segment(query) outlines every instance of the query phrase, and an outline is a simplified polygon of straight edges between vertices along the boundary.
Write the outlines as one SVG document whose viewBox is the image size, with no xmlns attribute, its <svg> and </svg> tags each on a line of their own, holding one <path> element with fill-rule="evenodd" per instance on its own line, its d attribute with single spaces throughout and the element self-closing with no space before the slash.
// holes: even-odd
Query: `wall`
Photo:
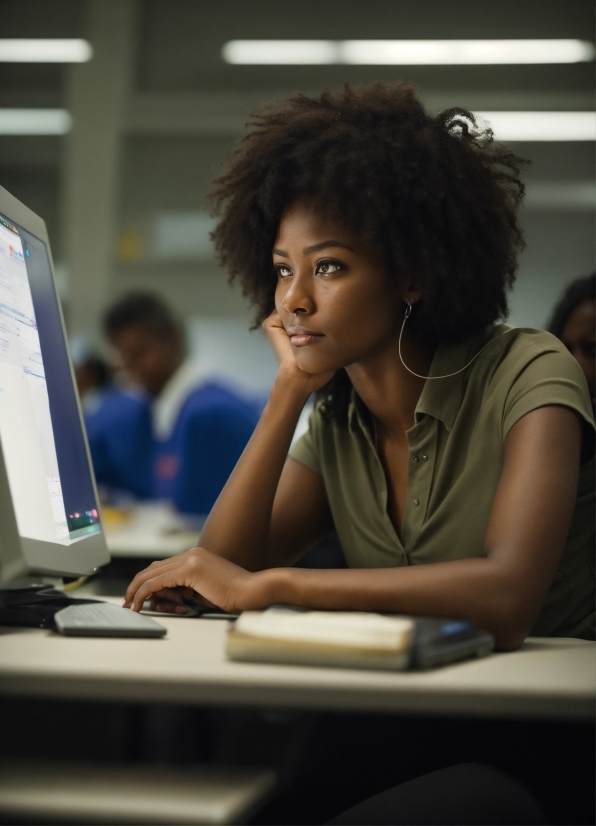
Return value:
<svg viewBox="0 0 596 826">
<path fill-rule="evenodd" d="M 68 137 L 0 137 L 0 183 L 46 218 L 61 276 L 61 288 L 71 331 L 99 341 L 99 315 L 104 305 L 129 288 L 144 287 L 163 293 L 183 317 L 236 318 L 250 324 L 250 312 L 238 291 L 231 290 L 204 242 L 206 234 L 204 195 L 238 136 L 251 107 L 297 90 L 316 92 L 325 84 L 337 86 L 346 78 L 356 83 L 402 78 L 414 84 L 433 111 L 455 105 L 479 109 L 593 109 L 594 64 L 527 66 L 422 67 L 316 66 L 296 67 L 228 66 L 219 56 L 223 43 L 236 37 L 576 37 L 593 40 L 594 10 L 592 2 L 552 0 L 500 0 L 499 4 L 435 0 L 369 0 L 365 8 L 353 0 L 285 4 L 272 0 L 221 0 L 217 4 L 183 0 L 25 0 L 2 4 L 2 37 L 87 36 L 97 50 L 93 61 L 83 66 L 60 66 L 0 64 L 0 106 L 67 106 L 73 115 L 74 129 Z M 519 276 L 511 300 L 513 324 L 542 325 L 565 282 L 594 268 L 594 146 L 591 142 L 512 144 L 513 149 L 533 162 L 527 174 L 528 204 L 521 213 L 528 245 L 520 260 Z M 160 228 L 177 218 L 204 237 L 182 254 L 173 255 L 155 242 Z"/>
</svg>

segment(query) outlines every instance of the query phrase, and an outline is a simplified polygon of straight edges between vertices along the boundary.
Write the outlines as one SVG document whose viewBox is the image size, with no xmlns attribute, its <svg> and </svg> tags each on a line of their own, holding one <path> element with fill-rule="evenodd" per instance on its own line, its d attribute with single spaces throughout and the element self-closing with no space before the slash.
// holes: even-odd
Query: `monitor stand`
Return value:
<svg viewBox="0 0 596 826">
<path fill-rule="evenodd" d="M 101 600 L 89 599 L 74 599 L 65 595 L 62 591 L 57 590 L 50 584 L 36 582 L 28 584 L 17 584 L 0 587 L 0 626 L 11 626 L 55 629 L 54 615 L 63 608 L 77 604 L 97 603 Z"/>
</svg>

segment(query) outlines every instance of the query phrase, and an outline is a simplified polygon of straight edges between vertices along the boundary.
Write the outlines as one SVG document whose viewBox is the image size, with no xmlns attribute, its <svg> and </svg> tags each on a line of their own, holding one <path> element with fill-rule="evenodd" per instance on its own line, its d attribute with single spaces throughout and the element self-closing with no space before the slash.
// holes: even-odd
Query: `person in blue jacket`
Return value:
<svg viewBox="0 0 596 826">
<path fill-rule="evenodd" d="M 99 409 L 87 417 L 89 443 L 98 483 L 121 492 L 127 492 L 138 498 L 170 500 L 181 513 L 205 515 L 209 512 L 254 430 L 259 412 L 255 406 L 218 381 L 201 376 L 196 366 L 186 359 L 186 345 L 181 327 L 166 304 L 158 296 L 145 292 L 131 292 L 120 299 L 107 310 L 104 319 L 104 331 L 133 389 L 129 392 L 118 391 L 107 395 Z"/>
<path fill-rule="evenodd" d="M 107 485 L 113 498 L 122 492 L 126 498 L 145 499 L 151 497 L 152 430 L 150 412 L 144 392 L 133 389 L 122 389 L 114 385 L 112 368 L 99 356 L 88 352 L 75 344 L 72 349 L 74 369 L 89 441 L 92 448 L 95 474 L 100 484 Z"/>
</svg>

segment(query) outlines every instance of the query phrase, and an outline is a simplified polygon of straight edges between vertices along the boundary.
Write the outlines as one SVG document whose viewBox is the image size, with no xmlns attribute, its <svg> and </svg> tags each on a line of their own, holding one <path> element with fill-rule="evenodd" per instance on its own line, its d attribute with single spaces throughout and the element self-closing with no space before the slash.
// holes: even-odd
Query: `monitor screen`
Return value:
<svg viewBox="0 0 596 826">
<path fill-rule="evenodd" d="M 5 216 L 0 215 L 0 438 L 20 536 L 67 545 L 83 537 L 100 531 L 97 503 L 73 384 L 57 298 L 54 288 L 48 251 L 44 242 L 32 235 Z"/>
</svg>

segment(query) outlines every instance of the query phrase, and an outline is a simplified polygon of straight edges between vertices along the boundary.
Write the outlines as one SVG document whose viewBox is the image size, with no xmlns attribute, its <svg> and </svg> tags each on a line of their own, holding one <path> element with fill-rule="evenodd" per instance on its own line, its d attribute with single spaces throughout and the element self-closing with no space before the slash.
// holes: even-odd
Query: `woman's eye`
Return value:
<svg viewBox="0 0 596 826">
<path fill-rule="evenodd" d="M 339 262 L 331 261 L 322 261 L 317 264 L 315 273 L 326 274 L 331 274 L 339 271 L 344 268 Z"/>
<path fill-rule="evenodd" d="M 275 267 L 276 273 L 281 277 L 286 277 L 291 275 L 292 273 L 290 269 L 287 265 L 281 264 L 276 264 Z"/>
</svg>

